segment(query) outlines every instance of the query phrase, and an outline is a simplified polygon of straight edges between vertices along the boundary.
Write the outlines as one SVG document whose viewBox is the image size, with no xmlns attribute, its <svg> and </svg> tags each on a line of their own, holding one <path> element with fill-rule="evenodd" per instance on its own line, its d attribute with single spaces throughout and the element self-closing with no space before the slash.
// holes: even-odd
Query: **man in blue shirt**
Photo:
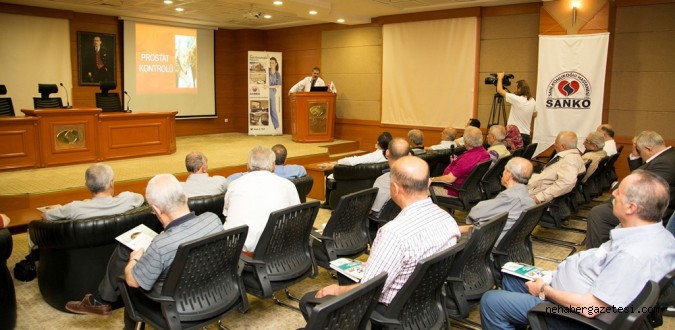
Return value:
<svg viewBox="0 0 675 330">
<path fill-rule="evenodd" d="M 307 175 L 306 171 L 304 167 L 300 165 L 285 165 L 286 160 L 288 152 L 284 145 L 280 144 L 277 144 L 272 147 L 272 149 L 276 157 L 275 164 L 275 168 L 274 173 L 277 175 L 287 179 L 294 179 L 299 177 L 303 177 Z"/>
</svg>

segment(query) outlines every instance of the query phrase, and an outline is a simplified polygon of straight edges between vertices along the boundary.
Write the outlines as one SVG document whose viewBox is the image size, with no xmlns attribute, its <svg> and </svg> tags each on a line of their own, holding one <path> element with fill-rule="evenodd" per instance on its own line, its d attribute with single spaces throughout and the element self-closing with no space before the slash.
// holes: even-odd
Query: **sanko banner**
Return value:
<svg viewBox="0 0 675 330">
<path fill-rule="evenodd" d="M 275 52 L 248 51 L 248 117 L 249 119 L 248 130 L 249 135 L 281 135 L 282 133 L 282 73 L 281 69 L 282 65 L 282 53 Z"/>
</svg>

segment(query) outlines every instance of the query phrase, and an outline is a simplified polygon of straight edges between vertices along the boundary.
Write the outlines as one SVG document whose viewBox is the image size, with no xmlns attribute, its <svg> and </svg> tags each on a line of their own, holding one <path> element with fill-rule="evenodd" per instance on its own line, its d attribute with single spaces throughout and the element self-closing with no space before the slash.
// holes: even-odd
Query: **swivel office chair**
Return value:
<svg viewBox="0 0 675 330">
<path fill-rule="evenodd" d="M 53 93 L 58 93 L 58 86 L 55 84 L 38 84 L 38 91 L 41 95 L 41 97 L 34 97 L 34 109 L 49 108 L 63 108 L 62 98 L 53 98 L 48 96 Z"/>
<path fill-rule="evenodd" d="M 15 116 L 13 105 L 11 98 L 7 97 L 0 97 L 0 116 Z M 5 85 L 0 85 L 0 95 L 5 95 L 7 94 L 7 90 Z"/>
<path fill-rule="evenodd" d="M 101 93 L 96 93 L 96 107 L 101 108 L 103 112 L 119 112 L 124 111 L 121 104 L 119 92 L 110 93 L 109 90 L 113 90 L 117 87 L 115 82 L 110 82 L 100 81 L 100 87 Z"/>
</svg>

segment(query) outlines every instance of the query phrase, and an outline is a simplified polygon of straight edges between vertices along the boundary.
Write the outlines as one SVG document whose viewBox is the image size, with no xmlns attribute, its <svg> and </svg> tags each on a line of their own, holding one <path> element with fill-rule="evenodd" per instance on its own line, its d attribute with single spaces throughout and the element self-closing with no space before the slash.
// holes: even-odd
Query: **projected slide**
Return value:
<svg viewBox="0 0 675 330">
<path fill-rule="evenodd" d="M 197 29 L 140 24 L 136 24 L 136 92 L 140 95 L 174 93 L 197 93 L 198 82 L 197 77 L 198 60 L 197 53 Z"/>
<path fill-rule="evenodd" d="M 179 118 L 212 117 L 216 115 L 215 107 L 214 50 L 214 30 L 206 29 L 202 27 L 178 26 L 170 26 L 124 20 L 124 87 L 127 104 L 133 112 L 176 111 Z"/>
</svg>

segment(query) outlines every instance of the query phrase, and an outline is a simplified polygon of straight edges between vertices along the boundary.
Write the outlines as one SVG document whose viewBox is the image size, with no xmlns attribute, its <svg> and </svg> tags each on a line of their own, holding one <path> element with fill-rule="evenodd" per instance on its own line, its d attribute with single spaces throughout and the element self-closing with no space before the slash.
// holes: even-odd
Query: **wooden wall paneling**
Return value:
<svg viewBox="0 0 675 330">
<path fill-rule="evenodd" d="M 540 13 L 540 26 L 539 33 L 543 35 L 565 35 L 567 32 L 564 27 L 562 27 L 551 15 L 542 5 Z"/>
</svg>

